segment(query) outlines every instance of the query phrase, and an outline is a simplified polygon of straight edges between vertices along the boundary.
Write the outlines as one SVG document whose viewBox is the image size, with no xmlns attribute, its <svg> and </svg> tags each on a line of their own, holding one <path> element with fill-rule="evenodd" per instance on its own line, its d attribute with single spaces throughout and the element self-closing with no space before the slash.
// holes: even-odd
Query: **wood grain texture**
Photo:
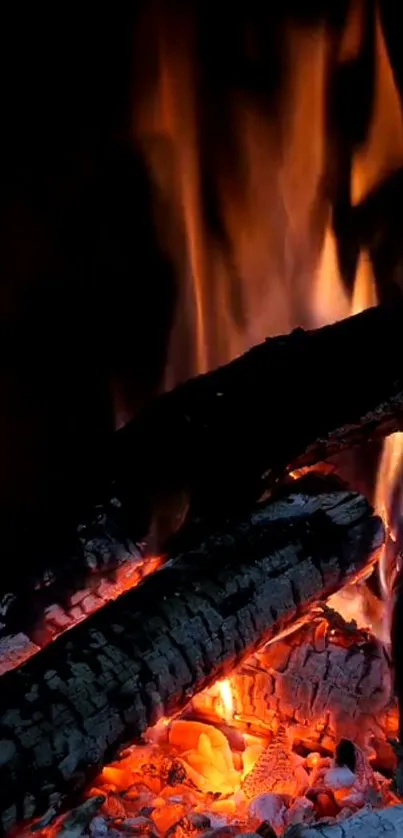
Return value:
<svg viewBox="0 0 403 838">
<path fill-rule="evenodd" d="M 195 693 L 216 680 L 262 643 L 290 624 L 320 597 L 327 596 L 362 572 L 383 540 L 383 526 L 363 497 L 347 491 L 322 489 L 319 494 L 305 493 L 297 481 L 290 494 L 274 502 L 268 502 L 191 546 L 133 590 L 125 594 L 65 634 L 18 669 L 4 675 L 1 680 L 0 707 L 0 822 L 5 832 L 21 820 L 44 812 L 52 800 L 80 791 L 98 768 L 115 754 L 121 743 L 140 735 L 161 716 L 180 710 Z"/>
</svg>

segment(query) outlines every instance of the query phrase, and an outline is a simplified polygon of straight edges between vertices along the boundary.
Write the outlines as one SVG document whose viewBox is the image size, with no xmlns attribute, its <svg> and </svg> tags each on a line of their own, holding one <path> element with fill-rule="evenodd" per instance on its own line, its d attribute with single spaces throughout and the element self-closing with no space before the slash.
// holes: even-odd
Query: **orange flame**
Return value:
<svg viewBox="0 0 403 838">
<path fill-rule="evenodd" d="M 137 102 L 135 132 L 147 159 L 155 185 L 162 242 L 175 263 L 178 279 L 177 317 L 172 331 L 166 385 L 171 387 L 181 379 L 224 363 L 267 336 L 291 330 L 295 325 L 312 325 L 307 305 L 314 269 L 321 246 L 329 205 L 323 186 L 328 166 L 327 112 L 327 80 L 334 39 L 323 23 L 310 30 L 287 27 L 283 35 L 282 103 L 274 114 L 245 95 L 229 96 L 214 138 L 206 148 L 206 135 L 210 127 L 209 94 L 200 106 L 199 89 L 210 82 L 204 76 L 203 58 L 198 62 L 194 20 L 189 6 L 176 27 L 165 18 L 163 2 L 156 23 L 153 3 L 145 14 L 144 25 L 150 47 L 158 57 L 156 76 L 146 96 Z M 206 219 L 203 172 L 206 165 L 218 219 L 213 226 Z M 220 109 L 214 109 L 214 119 L 220 119 Z M 230 145 L 236 152 L 232 161 Z"/>
<path fill-rule="evenodd" d="M 375 24 L 375 52 L 376 58 L 373 108 L 368 140 L 356 156 L 352 173 L 351 191 L 353 204 L 357 204 L 382 180 L 403 164 L 403 127 L 401 103 L 389 58 L 382 27 L 379 8 L 377 6 Z"/>
<path fill-rule="evenodd" d="M 391 515 L 393 493 L 398 481 L 402 479 L 403 459 L 403 433 L 395 433 L 385 440 L 384 446 L 377 477 L 375 496 L 375 508 L 386 523 L 389 537 L 395 542 L 397 537 L 397 530 L 396 523 Z M 385 598 L 390 592 L 390 587 L 393 581 L 396 569 L 388 566 L 386 546 L 383 548 L 380 560 L 380 578 Z"/>
<path fill-rule="evenodd" d="M 147 93 L 137 97 L 135 135 L 149 164 L 155 187 L 157 212 L 163 246 L 174 261 L 178 280 L 177 316 L 172 331 L 165 384 L 167 388 L 192 375 L 225 363 L 268 335 L 288 331 L 298 325 L 314 327 L 338 320 L 376 304 L 376 288 L 369 253 L 360 252 L 353 293 L 347 291 L 340 273 L 331 216 L 332 149 L 327 118 L 329 79 L 335 66 L 358 59 L 365 45 L 368 6 L 364 0 L 352 0 L 346 25 L 341 37 L 323 23 L 309 27 L 283 26 L 282 37 L 283 70 L 279 103 L 263 103 L 241 92 L 227 96 L 221 113 L 205 66 L 209 56 L 199 54 L 200 41 L 190 5 L 174 23 L 167 12 L 169 3 L 149 4 L 144 14 L 142 34 L 156 57 Z M 379 8 L 375 10 L 373 34 L 374 60 L 374 89 L 372 113 L 366 142 L 357 149 L 352 158 L 350 192 L 353 205 L 363 200 L 377 184 L 403 164 L 403 125 L 402 110 L 384 37 Z M 376 505 L 389 517 L 391 496 L 403 454 L 402 436 L 387 440 L 376 487 Z M 217 217 L 213 225 L 207 222 L 205 168 Z M 253 36 L 242 47 L 252 60 L 259 58 Z M 213 124 L 216 135 L 209 139 Z"/>
<path fill-rule="evenodd" d="M 375 27 L 376 55 L 374 100 L 371 124 L 368 141 L 355 157 L 352 172 L 352 203 L 358 203 L 385 177 L 398 168 L 403 165 L 403 120 L 401 103 L 388 55 L 381 24 L 379 9 L 377 7 Z M 377 476 L 374 503 L 377 512 L 383 517 L 392 539 L 396 537 L 395 525 L 391 517 L 392 498 L 397 482 L 401 478 L 403 462 L 403 433 L 398 433 L 386 438 Z M 360 270 L 355 285 L 352 308 L 354 313 L 376 303 L 376 291 L 371 266 L 361 253 Z M 380 561 L 380 579 L 385 598 L 389 599 L 390 589 L 389 570 L 386 565 L 386 549 L 383 549 Z"/>
<path fill-rule="evenodd" d="M 367 142 L 353 158 L 351 187 L 353 203 L 358 203 L 385 177 L 403 164 L 403 120 L 401 104 L 387 52 L 381 25 L 379 10 L 377 8 L 375 28 L 376 55 L 374 100 L 371 126 Z M 350 299 L 339 273 L 335 238 L 329 223 L 326 228 L 322 251 L 315 276 L 312 300 L 312 309 L 315 326 L 323 325 L 357 313 L 377 304 L 377 290 L 369 255 L 363 251 L 360 253 L 352 295 Z M 374 503 L 377 512 L 383 517 L 391 538 L 396 540 L 396 528 L 392 518 L 392 498 L 397 481 L 401 479 L 403 464 L 403 433 L 396 433 L 385 440 L 377 476 Z M 385 601 L 390 601 L 391 569 L 387 567 L 386 547 L 380 556 L 380 579 Z M 358 47 L 359 2 L 353 7 L 353 16 L 351 30 L 344 47 L 348 55 Z M 382 637 L 389 637 L 389 616 L 386 612 L 386 624 L 382 629 Z M 336 595 L 332 604 L 343 609 L 340 596 Z M 357 596 L 357 614 L 360 609 Z"/>
<path fill-rule="evenodd" d="M 230 720 L 233 716 L 234 710 L 234 706 L 232 688 L 230 679 L 226 679 L 218 683 L 218 687 L 223 709 L 223 719 Z"/>
</svg>

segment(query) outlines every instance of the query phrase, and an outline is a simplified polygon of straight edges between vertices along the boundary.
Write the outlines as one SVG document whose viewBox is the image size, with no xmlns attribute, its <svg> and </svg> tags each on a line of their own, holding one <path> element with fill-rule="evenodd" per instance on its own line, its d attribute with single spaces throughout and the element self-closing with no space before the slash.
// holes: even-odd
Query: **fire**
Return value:
<svg viewBox="0 0 403 838">
<path fill-rule="evenodd" d="M 223 719 L 229 720 L 233 717 L 234 707 L 232 688 L 230 679 L 226 679 L 223 681 L 219 682 L 218 687 L 222 702 L 223 712 Z"/>
<path fill-rule="evenodd" d="M 177 316 L 173 329 L 168 362 L 166 386 L 226 362 L 269 335 L 290 331 L 295 325 L 312 325 L 308 303 L 316 261 L 320 252 L 330 204 L 323 185 L 329 173 L 329 144 L 327 124 L 328 73 L 337 41 L 322 22 L 312 29 L 287 26 L 282 34 L 284 66 L 281 105 L 268 102 L 269 110 L 242 93 L 230 97 L 221 110 L 215 101 L 216 87 L 203 73 L 214 44 L 200 45 L 190 7 L 177 21 L 170 20 L 163 2 L 156 13 L 154 4 L 144 13 L 144 34 L 158 58 L 152 85 L 136 102 L 135 133 L 147 159 L 155 183 L 162 242 L 175 264 L 178 280 Z M 214 205 L 214 221 L 209 223 L 206 207 L 206 191 Z M 209 121 L 219 119 L 223 122 L 215 126 L 214 145 L 207 138 L 214 128 Z M 208 184 L 202 171 L 208 166 Z M 242 50 L 254 49 L 245 42 Z M 201 88 L 206 101 L 199 101 Z"/>
<path fill-rule="evenodd" d="M 375 18 L 375 34 L 376 54 L 373 111 L 368 140 L 354 155 L 352 163 L 351 186 L 351 200 L 354 205 L 363 200 L 381 180 L 403 164 L 403 119 L 401 103 L 388 56 L 381 25 L 379 9 L 377 7 Z M 378 303 L 376 284 L 369 254 L 364 251 L 360 251 L 352 294 L 348 294 L 339 272 L 336 239 L 329 222 L 326 227 L 321 255 L 316 272 L 312 300 L 313 325 L 320 326 L 360 312 Z M 396 487 L 401 478 L 403 465 L 403 433 L 397 433 L 386 439 L 379 465 L 374 496 L 374 505 L 386 524 L 390 538 L 395 542 L 397 537 L 396 523 L 393 519 L 393 498 Z M 362 20 L 362 3 L 353 4 L 350 25 L 346 32 L 344 46 L 350 58 L 358 48 L 358 34 Z M 396 570 L 389 567 L 388 551 L 386 546 L 381 554 L 379 567 L 382 590 L 387 606 L 390 601 L 390 589 Z M 343 614 L 354 613 L 354 602 L 342 606 Z M 385 639 L 389 637 L 388 615 L 387 617 Z M 338 595 L 333 601 L 341 607 L 341 599 Z M 358 616 L 361 608 L 358 596 L 356 606 Z"/>
<path fill-rule="evenodd" d="M 375 16 L 375 51 L 376 57 L 372 116 L 368 140 L 355 157 L 352 175 L 351 191 L 353 204 L 357 204 L 378 184 L 391 173 L 399 168 L 403 162 L 403 131 L 402 108 L 399 94 L 394 77 L 382 29 L 380 11 L 377 5 Z"/>
<path fill-rule="evenodd" d="M 227 678 L 196 695 L 187 709 L 178 717 L 160 720 L 147 734 L 144 742 L 127 748 L 115 762 L 104 768 L 89 791 L 84 807 L 91 801 L 98 806 L 98 821 L 93 819 L 90 831 L 92 836 L 105 822 L 122 830 L 141 828 L 144 834 L 172 835 L 178 838 L 201 834 L 211 828 L 227 826 L 243 833 L 255 831 L 263 821 L 269 820 L 278 836 L 304 815 L 311 824 L 329 814 L 340 818 L 345 807 L 361 808 L 371 801 L 371 805 L 384 805 L 395 801 L 386 780 L 381 780 L 372 767 L 374 759 L 387 767 L 386 737 L 395 735 L 397 723 L 396 713 L 384 677 L 390 677 L 388 657 L 368 634 L 348 626 L 335 614 L 324 608 L 290 635 L 259 650 L 251 656 Z M 355 728 L 355 742 L 341 739 L 337 748 L 343 760 L 343 746 L 354 763 L 351 769 L 331 758 L 342 721 L 345 736 Z M 358 664 L 355 713 L 347 721 L 345 703 L 352 702 L 352 684 L 347 670 L 355 671 Z M 379 741 L 369 760 L 365 741 L 377 731 Z M 312 666 L 314 706 L 307 685 L 306 667 Z M 371 690 L 376 698 L 370 717 L 368 711 Z M 317 685 L 322 677 L 329 679 L 321 692 Z M 251 716 L 250 709 L 255 702 L 255 714 Z"/>
<path fill-rule="evenodd" d="M 398 521 L 393 515 L 393 499 L 394 491 L 401 481 L 403 464 L 403 433 L 395 433 L 385 440 L 383 451 L 378 473 L 375 495 L 375 506 L 387 525 L 389 538 L 396 544 L 398 533 Z M 383 591 L 387 600 L 398 568 L 396 562 L 394 567 L 390 567 L 388 557 L 387 542 L 381 554 L 380 565 L 380 578 Z M 398 510 L 396 518 L 401 511 Z"/>
<path fill-rule="evenodd" d="M 101 578 L 97 575 L 89 579 L 87 586 L 73 594 L 69 604 L 63 607 L 59 604 L 52 605 L 47 608 L 43 617 L 34 628 L 31 639 L 22 633 L 11 639 L 6 654 L 0 655 L 0 675 L 9 670 L 21 665 L 33 655 L 53 641 L 62 633 L 86 619 L 101 608 L 108 602 L 115 600 L 125 592 L 139 585 L 145 578 L 158 570 L 163 564 L 163 556 L 151 556 L 137 559 L 133 556 L 127 559 L 110 573 Z"/>
<path fill-rule="evenodd" d="M 351 0 L 344 30 L 339 36 L 323 23 L 302 28 L 287 24 L 282 33 L 283 68 L 280 102 L 268 110 L 241 92 L 210 112 L 210 102 L 215 103 L 216 91 L 205 71 L 215 47 L 213 26 L 211 43 L 202 45 L 190 5 L 176 21 L 170 4 L 161 3 L 147 7 L 140 30 L 157 57 L 153 76 L 145 96 L 137 95 L 135 133 L 148 162 L 156 190 L 156 211 L 160 224 L 162 244 L 174 262 L 178 283 L 177 316 L 172 330 L 165 384 L 168 389 L 184 378 L 225 363 L 268 335 L 289 331 L 297 325 L 315 327 L 339 320 L 377 303 L 377 290 L 369 252 L 360 251 L 353 290 L 349 291 L 340 272 L 337 240 L 333 229 L 331 185 L 339 174 L 328 122 L 329 73 L 360 59 L 368 46 L 371 13 L 363 0 Z M 403 129 L 402 108 L 386 46 L 379 9 L 375 6 L 373 18 L 373 99 L 366 139 L 352 149 L 349 202 L 355 206 L 403 163 Z M 402 436 L 386 441 L 375 492 L 376 508 L 383 513 L 393 538 L 394 525 L 389 525 L 391 501 L 403 454 Z M 204 170 L 207 166 L 210 198 L 214 206 L 214 224 L 208 222 Z M 381 564 L 381 579 L 386 594 L 387 576 L 385 556 Z M 243 47 L 254 56 L 253 34 Z M 215 128 L 214 142 L 206 140 Z"/>
<path fill-rule="evenodd" d="M 327 175 L 329 149 L 326 132 L 326 74 L 331 51 L 338 51 L 324 25 L 312 31 L 287 30 L 285 40 L 287 72 L 282 107 L 276 125 L 241 97 L 230 108 L 237 151 L 244 165 L 243 178 L 218 150 L 211 174 L 221 225 L 220 235 L 214 240 L 204 218 L 200 113 L 197 100 L 198 75 L 194 59 L 195 33 L 190 17 L 185 14 L 177 30 L 162 23 L 158 33 L 159 71 L 153 101 L 141 102 L 136 130 L 150 165 L 162 203 L 171 209 L 171 222 L 163 232 L 163 243 L 175 260 L 179 279 L 178 317 L 172 336 L 166 386 L 227 361 L 267 335 L 286 332 L 298 324 L 315 328 L 359 312 L 378 303 L 376 283 L 369 252 L 360 251 L 351 292 L 342 278 L 329 200 L 321 186 Z M 149 735 L 148 745 L 130 749 L 130 753 L 101 775 L 94 793 L 112 784 L 111 797 L 124 783 L 151 812 L 149 826 L 164 834 L 176 824 L 175 835 L 194 834 L 189 827 L 189 809 L 201 816 L 234 818 L 251 830 L 264 818 L 255 814 L 253 798 L 266 789 L 296 799 L 337 771 L 322 748 L 334 749 L 328 729 L 332 714 L 327 712 L 298 726 L 293 734 L 311 744 L 303 760 L 292 750 L 287 723 L 280 723 L 281 702 L 274 700 L 272 715 L 264 720 L 264 701 L 261 716 L 247 715 L 253 687 L 242 692 L 242 678 L 235 672 L 192 699 L 192 714 L 160 721 Z M 386 176 L 403 162 L 403 120 L 378 14 L 375 20 L 376 61 L 374 107 L 368 141 L 353 154 L 351 178 L 351 202 L 356 205 Z M 350 800 L 364 802 L 368 791 L 380 793 L 367 757 L 357 748 L 358 771 L 347 780 L 336 779 L 335 791 L 324 793 L 321 803 L 312 804 L 318 817 L 337 815 Z M 403 462 L 403 434 L 396 434 L 385 442 L 376 482 L 375 505 L 387 524 L 392 539 L 397 536 L 392 514 L 392 498 Z M 351 15 L 339 47 L 338 61 L 351 62 L 362 49 L 365 3 L 351 2 Z M 282 662 L 292 658 L 282 655 L 278 640 L 267 654 L 266 676 L 251 662 L 252 679 L 269 678 L 271 695 L 278 660 L 280 684 L 287 681 Z M 368 595 L 357 590 L 332 602 L 364 626 L 368 612 Z M 338 629 L 330 630 L 325 619 L 314 637 L 319 646 L 327 635 L 337 646 Z M 339 733 L 349 725 L 341 700 L 332 720 Z M 297 715 L 292 703 L 298 689 L 292 680 L 282 711 Z M 284 811 L 271 813 L 278 835 L 286 828 Z M 389 580 L 384 554 L 379 568 L 386 597 Z M 396 712 L 393 708 L 385 724 L 390 735 L 396 731 Z M 347 648 L 353 635 L 345 634 L 340 645 Z M 344 670 L 336 654 L 337 677 Z M 382 685 L 388 697 L 387 676 Z"/>
<path fill-rule="evenodd" d="M 221 130 L 212 149 L 209 105 L 199 102 L 199 89 L 212 84 L 194 58 L 199 47 L 190 7 L 182 7 L 180 21 L 168 21 L 163 3 L 156 18 L 154 4 L 146 4 L 142 34 L 156 57 L 152 83 L 137 103 L 135 134 L 152 171 L 163 247 L 173 259 L 178 279 L 177 317 L 172 331 L 165 387 L 228 361 L 268 335 L 289 331 L 295 326 L 317 327 L 338 320 L 377 304 L 377 287 L 369 252 L 360 251 L 353 286 L 350 291 L 341 274 L 332 216 L 332 148 L 327 121 L 330 66 L 354 60 L 363 48 L 366 3 L 352 2 L 343 38 L 336 38 L 323 23 L 311 28 L 285 27 L 283 49 L 285 71 L 281 100 L 274 117 L 240 91 L 223 108 Z M 376 756 L 383 768 L 390 759 L 386 739 L 397 731 L 396 707 L 389 705 L 389 664 L 382 644 L 365 634 L 357 635 L 357 625 L 330 628 L 329 616 L 303 628 L 290 640 L 278 637 L 269 649 L 259 650 L 243 667 L 195 697 L 180 717 L 161 719 L 141 744 L 133 745 L 99 775 L 87 798 L 101 801 L 99 830 L 90 834 L 104 836 L 110 823 L 121 826 L 130 817 L 129 829 L 146 834 L 193 836 L 233 821 L 244 834 L 270 819 L 278 835 L 305 818 L 339 817 L 344 808 L 362 806 L 376 798 L 390 803 L 389 790 L 369 764 L 366 742 L 354 745 L 354 772 L 334 759 L 336 739 L 354 726 L 365 740 L 368 723 L 382 741 Z M 374 21 L 375 75 L 373 113 L 367 140 L 353 153 L 349 201 L 356 206 L 387 175 L 403 164 L 403 124 L 402 111 L 377 10 Z M 398 534 L 393 512 L 395 490 L 403 467 L 403 434 L 396 434 L 385 441 L 376 482 L 375 506 L 386 522 L 392 542 Z M 346 597 L 333 597 L 332 605 L 364 624 L 366 617 L 358 589 Z M 380 560 L 380 575 L 385 598 L 390 595 L 391 574 L 386 550 Z M 354 696 L 354 674 L 371 646 L 372 650 Z M 313 683 L 317 671 L 324 682 L 329 674 L 332 654 L 335 682 Z M 371 669 L 382 676 L 368 699 Z M 270 816 L 258 806 L 260 797 L 271 796 Z M 209 202 L 215 207 L 214 221 L 207 223 Z M 373 695 L 381 702 L 370 718 Z M 309 675 L 310 662 L 315 657 L 316 670 Z M 207 160 L 209 184 L 202 173 Z M 157 558 L 144 572 L 158 568 Z M 329 709 L 324 699 L 339 701 Z M 304 631 L 314 632 L 307 641 Z"/>
</svg>

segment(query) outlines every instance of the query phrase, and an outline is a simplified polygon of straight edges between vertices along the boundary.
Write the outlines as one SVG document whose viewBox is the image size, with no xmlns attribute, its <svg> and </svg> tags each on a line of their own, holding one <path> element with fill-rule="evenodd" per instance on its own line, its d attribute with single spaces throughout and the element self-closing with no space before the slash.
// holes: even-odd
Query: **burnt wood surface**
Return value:
<svg viewBox="0 0 403 838">
<path fill-rule="evenodd" d="M 178 498 L 178 508 L 186 500 L 192 509 L 212 515 L 243 506 L 259 497 L 265 489 L 270 488 L 290 470 L 323 460 L 350 446 L 360 444 L 403 428 L 403 368 L 401 362 L 401 329 L 403 325 L 403 307 L 403 303 L 391 307 L 381 306 L 315 331 L 296 330 L 289 335 L 269 339 L 227 365 L 190 381 L 157 399 L 141 417 L 117 433 L 114 442 L 112 468 L 119 497 L 124 500 L 124 508 L 133 510 L 129 525 L 134 541 L 145 536 L 157 511 L 164 506 L 164 499 Z"/>
<path fill-rule="evenodd" d="M 10 603 L 24 596 L 24 607 L 15 607 L 16 625 L 24 612 L 27 623 L 31 623 L 32 587 L 44 587 L 44 581 L 53 578 L 52 591 L 44 596 L 50 604 L 79 588 L 91 564 L 114 568 L 122 556 L 159 554 L 170 534 L 179 528 L 186 514 L 191 518 L 202 515 L 216 522 L 230 512 L 246 510 L 264 491 L 283 479 L 289 470 L 316 463 L 342 450 L 403 428 L 403 370 L 401 358 L 402 303 L 391 307 L 381 306 L 322 329 L 306 332 L 299 329 L 290 335 L 269 339 L 226 366 L 192 380 L 156 399 L 147 411 L 114 435 L 110 445 L 99 453 L 99 474 L 93 481 L 98 494 L 83 512 L 79 527 L 68 536 L 61 533 L 47 570 L 33 571 L 8 568 L 0 583 L 3 593 L 1 611 L 10 615 Z"/>
<path fill-rule="evenodd" d="M 0 675 L 2 670 L 3 648 L 5 653 L 15 645 L 13 638 L 18 636 L 27 648 L 31 641 L 42 646 L 63 629 L 70 628 L 78 618 L 80 593 L 87 590 L 87 605 L 92 601 L 92 608 L 88 608 L 87 613 L 104 604 L 102 592 L 110 589 L 110 599 L 121 575 L 144 576 L 148 570 L 147 565 L 154 566 L 156 561 L 149 556 L 141 543 L 135 544 L 127 535 L 121 519 L 122 507 L 118 499 L 112 496 L 107 501 L 97 504 L 65 541 L 55 547 L 54 561 L 46 563 L 45 568 L 37 569 L 28 563 L 10 585 L 2 579 L 3 590 L 0 594 Z M 9 573 L 5 579 L 9 583 Z"/>
<path fill-rule="evenodd" d="M 2 676 L 0 702 L 0 823 L 5 831 L 21 820 L 44 812 L 53 800 L 77 793 L 106 760 L 113 757 L 120 743 L 139 736 L 162 715 L 169 715 L 181 709 L 195 693 L 216 680 L 262 643 L 290 624 L 320 597 L 326 597 L 367 568 L 383 538 L 383 526 L 363 497 L 320 480 L 315 493 L 304 480 L 295 482 L 291 492 L 276 501 L 267 502 L 246 515 L 186 548 L 139 586 L 73 628 L 17 669 Z"/>
</svg>

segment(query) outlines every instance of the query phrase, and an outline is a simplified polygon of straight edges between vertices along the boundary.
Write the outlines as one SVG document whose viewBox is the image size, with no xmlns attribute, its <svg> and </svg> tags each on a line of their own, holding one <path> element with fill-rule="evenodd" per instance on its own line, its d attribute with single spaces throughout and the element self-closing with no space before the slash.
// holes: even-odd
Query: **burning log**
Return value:
<svg viewBox="0 0 403 838">
<path fill-rule="evenodd" d="M 274 643 L 266 646 L 248 659 L 232 676 L 234 711 L 237 719 L 254 726 L 270 729 L 276 724 L 285 723 L 293 738 L 305 748 L 333 753 L 337 742 L 342 737 L 347 737 L 359 745 L 372 748 L 379 764 L 386 770 L 392 770 L 394 762 L 392 748 L 386 743 L 389 738 L 396 736 L 398 720 L 396 703 L 392 697 L 391 662 L 383 644 L 365 630 L 360 630 L 352 623 L 347 623 L 335 612 L 322 605 L 308 622 Z M 200 697 L 196 696 L 193 703 L 197 709 Z"/>
<path fill-rule="evenodd" d="M 400 362 L 400 335 L 403 318 L 403 306 L 397 305 L 392 308 L 380 307 L 310 333 L 298 330 L 288 336 L 269 339 L 226 366 L 199 377 L 158 398 L 146 412 L 115 435 L 111 449 L 100 464 L 105 473 L 95 484 L 101 485 L 99 504 L 88 512 L 87 519 L 70 540 L 66 557 L 61 561 L 56 553 L 38 579 L 16 572 L 12 587 L 5 587 L 1 605 L 4 623 L 18 627 L 23 612 L 28 632 L 34 622 L 32 588 L 41 587 L 43 594 L 35 598 L 37 611 L 65 596 L 65 591 L 78 591 L 92 564 L 115 568 L 122 556 L 161 554 L 168 537 L 180 527 L 188 510 L 193 518 L 201 514 L 214 519 L 248 508 L 291 470 L 315 463 L 346 448 L 403 428 L 403 374 Z M 327 375 L 323 375 L 317 359 L 327 358 Z M 52 591 L 45 591 L 49 576 L 52 580 Z M 14 569 L 7 569 L 6 579 L 10 580 Z"/>
<path fill-rule="evenodd" d="M 56 640 L 19 669 L 3 675 L 0 702 L 0 822 L 5 831 L 21 820 L 44 812 L 54 801 L 79 790 L 123 741 L 140 735 L 161 716 L 178 712 L 194 694 L 218 679 L 242 660 L 245 655 L 289 625 L 321 597 L 326 597 L 369 567 L 383 539 L 383 525 L 362 496 L 333 488 L 320 481 L 316 494 L 303 491 L 304 481 L 296 481 L 287 497 L 258 506 L 249 514 L 206 536 L 147 579 L 142 585 L 128 592 Z"/>
<path fill-rule="evenodd" d="M 350 446 L 360 444 L 403 428 L 403 373 L 400 361 L 400 336 L 403 319 L 403 304 L 391 307 L 381 306 L 315 331 L 296 330 L 290 335 L 268 339 L 228 365 L 190 381 L 157 399 L 143 415 L 116 434 L 112 466 L 116 489 L 124 507 L 131 510 L 130 531 L 134 541 L 145 537 L 169 498 L 168 518 L 173 512 L 172 498 L 176 496 L 179 521 L 187 506 L 208 515 L 244 508 L 292 470 L 319 462 Z M 166 526 L 174 530 L 177 523 L 173 518 Z M 322 371 L 322 359 L 326 359 L 326 376 Z"/>
<path fill-rule="evenodd" d="M 63 597 L 58 595 L 58 588 L 51 585 L 35 591 L 30 600 L 34 600 L 32 607 L 25 597 L 25 593 L 5 604 L 0 631 L 0 675 L 20 665 L 26 660 L 60 635 L 101 608 L 110 601 L 115 599 L 125 591 L 138 585 L 148 575 L 156 570 L 162 563 L 162 559 L 158 557 L 142 558 L 140 550 L 134 547 L 132 556 L 104 574 L 93 573 L 88 580 L 83 580 L 82 590 L 76 590 L 72 593 L 66 592 Z"/>
<path fill-rule="evenodd" d="M 394 838 L 399 838 L 403 833 L 403 805 L 397 805 L 382 809 L 365 809 L 343 820 L 309 826 L 294 826 L 287 830 L 285 838 L 341 838 L 379 838 L 384 834 Z"/>
<path fill-rule="evenodd" d="M 103 603 L 103 590 L 116 582 L 121 569 L 141 578 L 149 571 L 155 568 L 155 561 L 146 558 L 141 548 L 129 538 L 122 525 L 122 511 L 120 501 L 112 495 L 106 502 L 95 506 L 85 520 L 77 526 L 76 531 L 70 535 L 67 546 L 62 555 L 58 554 L 56 563 L 37 572 L 28 565 L 26 571 L 16 583 L 14 592 L 7 588 L 0 596 L 0 653 L 4 641 L 8 642 L 12 635 L 24 633 L 40 645 L 46 641 L 46 633 L 38 637 L 37 622 L 41 623 L 43 629 L 47 610 L 58 606 L 63 612 L 59 620 L 49 620 L 49 632 L 50 637 L 62 627 L 66 628 L 84 616 L 77 607 L 80 600 L 79 593 L 85 589 L 99 599 L 99 608 Z M 75 614 L 70 615 L 70 610 L 75 608 Z M 94 601 L 92 611 L 96 605 Z"/>
</svg>

